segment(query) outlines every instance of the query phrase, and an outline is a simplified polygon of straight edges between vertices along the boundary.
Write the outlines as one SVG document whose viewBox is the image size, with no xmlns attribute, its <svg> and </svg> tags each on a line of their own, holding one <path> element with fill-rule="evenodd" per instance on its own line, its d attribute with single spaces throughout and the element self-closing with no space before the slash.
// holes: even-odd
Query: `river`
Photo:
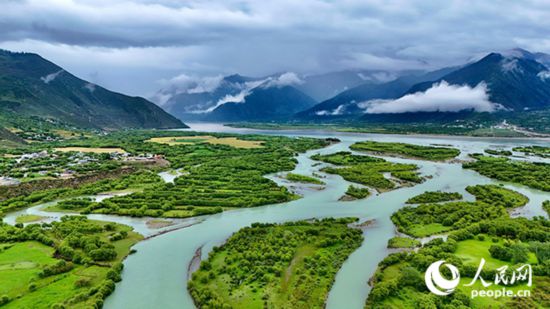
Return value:
<svg viewBox="0 0 550 309">
<path fill-rule="evenodd" d="M 191 130 L 207 132 L 247 133 L 292 136 L 325 137 L 339 138 L 341 142 L 319 150 L 314 150 L 298 156 L 298 164 L 293 172 L 307 174 L 314 172 L 325 175 L 326 190 L 303 189 L 303 198 L 287 203 L 228 211 L 198 219 L 178 220 L 178 224 L 196 224 L 154 237 L 139 243 L 134 247 L 138 252 L 125 259 L 122 279 L 115 291 L 105 302 L 105 308 L 195 308 L 186 288 L 188 266 L 198 248 L 202 246 L 202 257 L 206 258 L 213 247 L 222 244 L 232 233 L 254 222 L 281 222 L 313 218 L 336 217 L 358 217 L 363 221 L 375 219 L 374 223 L 364 230 L 363 245 L 352 254 L 339 271 L 327 301 L 327 308 L 332 309 L 346 308 L 353 309 L 363 308 L 370 289 L 367 283 L 374 272 L 378 263 L 388 254 L 387 241 L 397 233 L 390 219 L 391 214 L 403 206 L 407 199 L 422 192 L 439 190 L 460 192 L 469 200 L 474 198 L 464 190 L 466 186 L 476 184 L 499 183 L 469 170 L 464 170 L 459 163 L 442 163 L 386 157 L 388 161 L 418 164 L 422 175 L 434 177 L 416 186 L 402 188 L 355 201 L 338 201 L 350 183 L 335 175 L 324 174 L 318 171 L 326 164 L 312 166 L 317 162 L 308 158 L 315 153 L 326 154 L 346 150 L 355 142 L 365 140 L 404 142 L 424 145 L 437 144 L 451 145 L 461 150 L 460 159 L 467 159 L 469 153 L 482 152 L 487 148 L 509 149 L 519 145 L 548 145 L 548 140 L 481 138 L 434 136 L 386 135 L 303 130 L 281 131 L 268 131 L 232 128 L 211 124 L 191 124 Z M 516 211 L 513 215 L 531 217 L 539 215 L 546 216 L 541 206 L 543 201 L 550 198 L 549 193 L 514 184 L 504 183 L 506 187 L 527 195 L 531 199 L 526 206 Z M 152 233 L 143 227 L 143 220 L 133 218 L 129 223 L 142 233 Z M 107 215 L 106 219 L 128 224 L 128 218 Z M 283 185 L 289 184 L 271 174 L 272 179 Z M 540 160 L 539 158 L 523 157 L 523 160 Z"/>
</svg>

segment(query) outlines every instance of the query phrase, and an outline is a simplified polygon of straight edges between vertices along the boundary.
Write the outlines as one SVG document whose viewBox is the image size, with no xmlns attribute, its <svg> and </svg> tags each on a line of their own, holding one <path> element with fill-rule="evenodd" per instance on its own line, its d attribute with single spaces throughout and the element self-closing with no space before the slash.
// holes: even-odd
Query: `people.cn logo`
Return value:
<svg viewBox="0 0 550 309">
<path fill-rule="evenodd" d="M 446 264 L 444 260 L 440 260 L 431 264 L 426 271 L 425 276 L 425 281 L 426 285 L 431 292 L 437 295 L 443 296 L 451 294 L 458 285 L 460 280 L 460 275 L 458 269 L 453 265 L 447 263 Z M 442 264 L 447 267 L 451 273 L 452 279 L 449 280 L 443 277 L 440 271 L 440 267 Z"/>
</svg>

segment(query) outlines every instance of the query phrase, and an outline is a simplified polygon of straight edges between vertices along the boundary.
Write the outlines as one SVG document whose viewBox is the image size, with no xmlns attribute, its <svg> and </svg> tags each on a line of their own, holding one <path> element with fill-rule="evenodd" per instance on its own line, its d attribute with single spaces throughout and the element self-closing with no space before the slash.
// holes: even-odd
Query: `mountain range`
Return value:
<svg viewBox="0 0 550 309">
<path fill-rule="evenodd" d="M 248 121 L 253 122 L 326 122 L 342 120 L 364 122 L 448 122 L 480 115 L 516 115 L 531 111 L 550 111 L 550 55 L 530 52 L 522 49 L 494 52 L 461 65 L 430 71 L 347 70 L 316 75 L 303 75 L 287 72 L 261 77 L 250 77 L 237 74 L 196 79 L 182 74 L 172 84 L 158 91 L 154 98 L 158 106 L 143 98 L 123 95 L 78 78 L 56 65 L 35 54 L 0 51 L 0 112 L 11 112 L 20 115 L 56 119 L 76 126 L 109 129 L 132 128 L 175 128 L 185 127 L 181 120 L 228 122 Z"/>
<path fill-rule="evenodd" d="M 187 127 L 180 120 L 169 114 L 153 103 L 141 97 L 133 97 L 110 91 L 104 88 L 76 77 L 60 67 L 36 54 L 28 53 L 15 53 L 0 49 L 0 112 L 9 113 L 14 113 L 20 116 L 39 116 L 43 118 L 52 118 L 79 127 L 110 129 L 133 128 L 178 128 Z"/>
<path fill-rule="evenodd" d="M 300 75 L 290 72 L 257 78 L 232 75 L 221 78 L 219 83 L 210 89 L 192 83 L 187 90 L 164 89 L 159 92 L 170 96 L 163 107 L 181 119 L 189 119 L 207 121 L 275 121 L 288 120 L 292 121 L 323 122 L 343 119 L 350 120 L 382 122 L 400 122 L 437 120 L 442 122 L 466 118 L 483 112 L 518 112 L 550 109 L 550 55 L 530 52 L 522 49 L 513 49 L 497 53 L 491 53 L 462 65 L 449 67 L 431 71 L 382 71 L 350 70 L 314 75 Z M 269 86 L 278 83 L 278 87 Z"/>
</svg>

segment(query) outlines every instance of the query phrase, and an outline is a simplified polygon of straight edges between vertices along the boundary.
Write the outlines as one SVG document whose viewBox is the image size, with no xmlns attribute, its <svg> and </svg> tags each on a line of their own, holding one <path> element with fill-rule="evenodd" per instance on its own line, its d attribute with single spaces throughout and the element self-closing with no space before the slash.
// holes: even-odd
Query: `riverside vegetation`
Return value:
<svg viewBox="0 0 550 309">
<path fill-rule="evenodd" d="M 505 208 L 514 208 L 523 206 L 528 203 L 528 198 L 517 192 L 495 185 L 477 185 L 467 187 L 466 190 L 476 197 L 476 202 L 471 202 L 461 201 L 438 204 L 429 203 L 420 205 L 416 207 L 409 206 L 402 208 L 394 214 L 391 218 L 399 231 L 415 237 L 422 237 L 468 227 L 473 224 L 488 219 L 494 219 L 509 216 Z"/>
<path fill-rule="evenodd" d="M 454 148 L 442 147 L 422 146 L 420 145 L 401 143 L 379 142 L 373 141 L 367 141 L 363 142 L 358 142 L 349 147 L 351 149 L 357 151 L 369 152 L 390 155 L 395 155 L 410 158 L 416 158 L 435 161 L 440 161 L 454 158 L 460 154 L 459 150 Z"/>
<path fill-rule="evenodd" d="M 502 307 L 517 308 L 547 308 L 550 304 L 548 297 L 550 282 L 550 221 L 540 216 L 530 220 L 525 218 L 510 218 L 505 208 L 521 207 L 527 203 L 527 198 L 519 193 L 494 185 L 478 185 L 467 187 L 467 191 L 476 197 L 476 202 L 449 202 L 442 204 L 422 204 L 417 207 L 405 207 L 396 212 L 391 218 L 399 230 L 414 237 L 422 237 L 450 231 L 447 241 L 438 238 L 429 242 L 416 252 L 402 252 L 390 255 L 381 262 L 372 280 L 374 287 L 367 300 L 365 308 L 498 308 Z M 481 257 L 487 261 L 481 276 L 490 282 L 500 266 L 529 263 L 533 270 L 533 287 L 527 287 L 524 281 L 507 288 L 514 290 L 527 288 L 531 290 L 531 297 L 510 298 L 506 297 L 494 298 L 487 297 L 471 299 L 469 294 L 472 289 L 483 289 L 479 282 L 469 287 L 463 285 L 471 282 L 477 270 Z M 443 260 L 458 267 L 461 275 L 460 284 L 454 293 L 446 297 L 438 297 L 427 290 L 423 275 L 429 265 L 438 260 Z M 391 239 L 389 245 L 404 247 L 399 238 Z M 488 289 L 500 289 L 504 286 L 495 284 Z"/>
<path fill-rule="evenodd" d="M 199 270 L 194 273 L 188 287 L 196 305 L 200 308 L 325 308 L 325 301 L 337 271 L 349 255 L 360 246 L 363 238 L 361 230 L 347 227 L 357 219 L 326 219 L 312 222 L 301 221 L 278 224 L 266 224 L 256 223 L 239 231 L 229 238 L 223 246 L 214 248 L 208 259 L 202 262 Z"/>
<path fill-rule="evenodd" d="M 139 234 L 132 232 L 130 227 L 118 224 L 92 221 L 80 216 L 65 216 L 58 222 L 28 225 L 24 227 L 20 224 L 13 226 L 5 224 L 0 225 L 0 303 L 3 308 L 101 308 L 104 299 L 115 289 L 115 282 L 119 281 L 122 268 L 121 261 L 129 254 L 131 246 L 143 238 Z"/>
<path fill-rule="evenodd" d="M 514 160 L 503 157 L 494 157 L 484 156 L 480 154 L 475 154 L 471 157 L 476 160 L 472 162 L 467 162 L 463 164 L 464 168 L 474 170 L 482 175 L 502 181 L 512 182 L 528 186 L 537 189 L 545 191 L 550 191 L 550 164 L 542 162 L 530 162 Z"/>
<path fill-rule="evenodd" d="M 408 199 L 405 204 L 435 203 L 451 201 L 456 200 L 460 200 L 463 198 L 461 194 L 456 192 L 427 191 L 421 194 Z"/>
<path fill-rule="evenodd" d="M 336 174 L 342 176 L 345 180 L 361 184 L 375 189 L 380 192 L 390 190 L 395 188 L 400 184 L 396 181 L 393 181 L 385 177 L 383 173 L 389 173 L 402 182 L 417 183 L 424 181 L 416 171 L 419 168 L 413 164 L 392 163 L 380 158 L 361 155 L 354 155 L 349 152 L 337 152 L 337 153 L 325 155 L 316 154 L 310 158 L 343 167 L 324 167 L 321 171 L 332 174 Z"/>
<path fill-rule="evenodd" d="M 133 131 L 112 133 L 106 136 L 52 143 L 56 147 L 113 147 L 120 148 L 131 154 L 140 154 L 147 153 L 161 156 L 170 162 L 173 169 L 179 169 L 183 176 L 176 178 L 174 183 L 164 183 L 160 178 L 150 171 L 148 166 L 140 167 L 139 171 L 116 180 L 105 180 L 83 186 L 75 190 L 53 189 L 39 191 L 25 197 L 20 196 L 0 202 L 0 208 L 4 211 L 27 207 L 38 203 L 51 201 L 60 197 L 76 197 L 80 195 L 132 188 L 136 189 L 132 194 L 114 197 L 99 203 L 91 202 L 74 209 L 86 213 L 98 213 L 137 216 L 170 217 L 188 217 L 216 213 L 232 208 L 241 207 L 251 207 L 288 201 L 298 197 L 263 176 L 269 173 L 292 170 L 296 164 L 295 153 L 325 146 L 329 143 L 319 139 L 258 136 L 240 136 L 239 140 L 261 142 L 261 147 L 241 148 L 223 144 L 212 144 L 193 138 L 197 134 L 184 132 L 173 132 Z M 177 136 L 195 142 L 173 145 L 144 141 L 163 136 L 173 138 Z M 220 139 L 229 136 L 222 134 L 217 134 Z"/>
</svg>

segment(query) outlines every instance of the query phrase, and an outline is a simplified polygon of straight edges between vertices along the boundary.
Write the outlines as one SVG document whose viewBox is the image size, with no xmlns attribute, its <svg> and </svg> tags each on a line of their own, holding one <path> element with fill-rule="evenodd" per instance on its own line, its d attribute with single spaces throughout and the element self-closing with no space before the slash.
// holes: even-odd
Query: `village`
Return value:
<svg viewBox="0 0 550 309">
<path fill-rule="evenodd" d="M 113 170 L 124 165 L 136 164 L 155 164 L 166 165 L 167 162 L 162 155 L 148 153 L 132 154 L 121 149 L 113 148 L 89 148 L 68 147 L 66 148 L 57 148 L 50 151 L 46 150 L 18 155 L 8 154 L 0 158 L 0 186 L 13 186 L 21 184 L 22 182 L 33 181 L 44 179 L 67 179 L 92 174 L 98 171 L 104 171 Z"/>
</svg>

